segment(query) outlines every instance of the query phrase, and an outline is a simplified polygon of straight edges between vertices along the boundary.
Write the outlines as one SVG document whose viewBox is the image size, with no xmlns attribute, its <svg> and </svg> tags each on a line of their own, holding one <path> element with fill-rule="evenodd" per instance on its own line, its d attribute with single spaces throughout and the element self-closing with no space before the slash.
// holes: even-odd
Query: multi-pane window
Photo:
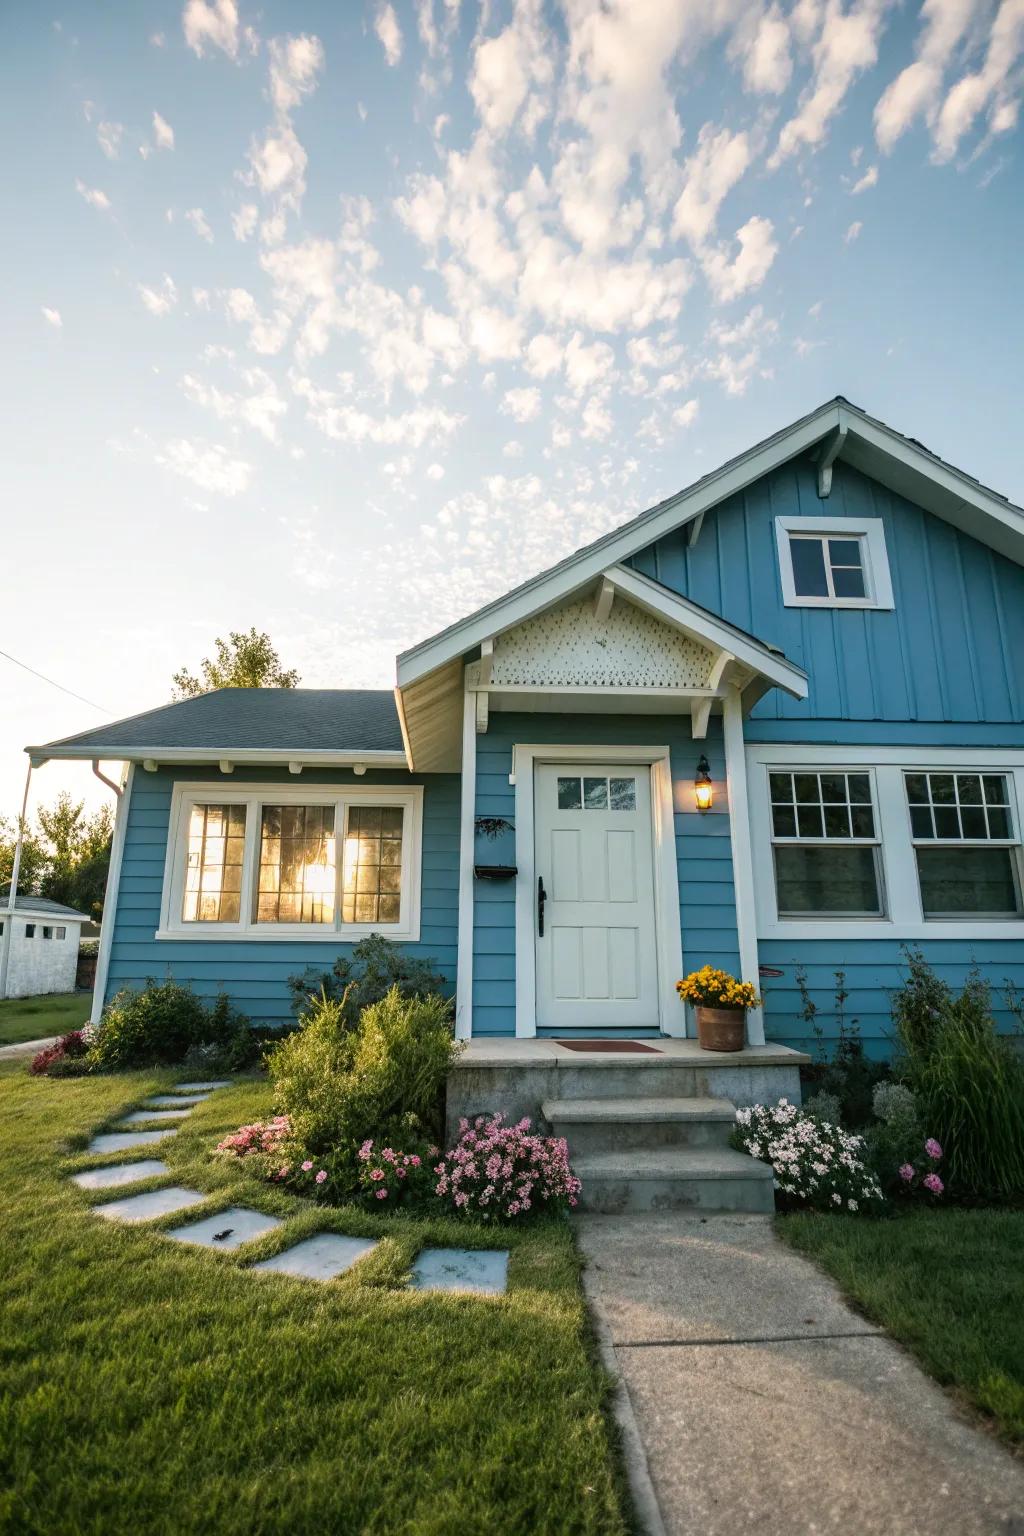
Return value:
<svg viewBox="0 0 1024 1536">
<path fill-rule="evenodd" d="M 393 925 L 399 923 L 401 912 L 404 812 L 402 806 L 360 805 L 349 805 L 344 849 L 342 921 L 346 923 Z"/>
<path fill-rule="evenodd" d="M 54 935 L 56 939 L 61 941 L 66 938 L 66 926 L 57 926 L 54 930 Z"/>
<path fill-rule="evenodd" d="M 246 817 L 246 806 L 237 804 L 193 804 L 190 812 L 187 839 L 187 856 L 182 912 L 184 922 L 239 922 L 240 915 Z"/>
<path fill-rule="evenodd" d="M 1007 775 L 997 773 L 906 772 L 904 776 L 924 917 L 1013 917 L 1023 913 L 1018 851 Z"/>
<path fill-rule="evenodd" d="M 883 910 L 878 835 L 870 774 L 864 772 L 812 771 L 772 771 L 769 776 L 775 880 L 778 916 L 880 916 Z"/>
<path fill-rule="evenodd" d="M 858 537 L 840 537 L 815 534 L 790 534 L 790 551 L 794 589 L 796 597 L 840 600 L 847 599 L 865 599 L 867 595 L 863 541 Z"/>
<path fill-rule="evenodd" d="M 335 813 L 333 805 L 262 805 L 256 916 L 258 922 L 287 923 L 333 923 L 335 908 Z"/>
<path fill-rule="evenodd" d="M 599 810 L 632 811 L 636 809 L 636 780 L 634 776 L 619 777 L 613 776 L 586 776 L 573 775 L 557 777 L 557 802 L 559 810 Z"/>
</svg>

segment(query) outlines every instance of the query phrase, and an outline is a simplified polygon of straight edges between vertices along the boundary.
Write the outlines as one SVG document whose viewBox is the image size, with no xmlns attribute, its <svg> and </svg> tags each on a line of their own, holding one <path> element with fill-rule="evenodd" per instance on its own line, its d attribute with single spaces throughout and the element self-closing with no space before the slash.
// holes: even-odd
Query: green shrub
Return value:
<svg viewBox="0 0 1024 1536">
<path fill-rule="evenodd" d="M 252 1062 L 259 1051 L 246 1017 L 234 1009 L 226 995 L 221 993 L 210 1007 L 189 988 L 169 979 L 161 983 L 149 979 L 142 990 L 124 989 L 106 1007 L 90 1050 L 90 1062 L 99 1070 L 120 1070 L 156 1064 L 181 1064 L 198 1047 L 212 1047 L 217 1059 L 226 1062 L 219 1070 L 235 1070 Z"/>
<path fill-rule="evenodd" d="M 440 1140 L 443 1123 L 445 1085 L 448 1071 L 460 1048 L 452 1038 L 450 1003 L 439 997 L 404 997 L 394 985 L 382 999 L 364 1008 L 353 1026 L 345 1000 L 323 993 L 311 1003 L 304 1027 L 267 1052 L 267 1065 L 275 1086 L 275 1110 L 290 1117 L 295 1142 L 329 1169 L 332 1196 L 351 1192 L 357 1186 L 359 1146 L 367 1139 L 393 1139 L 396 1146 L 413 1138 Z"/>
<path fill-rule="evenodd" d="M 893 997 L 893 1013 L 903 1054 L 901 1073 L 918 1098 L 922 1123 L 944 1148 L 946 1174 L 951 1192 L 967 1198 L 1017 1200 L 1024 1196 L 1024 1062 L 1011 1039 L 998 1035 L 991 1009 L 990 989 L 976 970 L 972 970 L 959 996 L 930 970 L 919 951 L 907 951 L 908 979 Z"/>
<path fill-rule="evenodd" d="M 450 989 L 445 979 L 437 970 L 434 959 L 410 957 L 401 947 L 379 935 L 371 934 L 354 946 L 351 956 L 338 956 L 330 972 L 322 972 L 308 966 L 304 973 L 287 978 L 294 1011 L 303 1021 L 323 997 L 341 1003 L 348 1026 L 353 1027 L 363 1008 L 381 1001 L 394 986 L 404 998 L 446 996 Z"/>
<path fill-rule="evenodd" d="M 837 1094 L 822 1089 L 805 1100 L 802 1107 L 805 1114 L 820 1123 L 838 1125 L 842 1125 L 842 1103 Z"/>
<path fill-rule="evenodd" d="M 872 1094 L 876 1085 L 889 1077 L 890 1069 L 886 1063 L 873 1060 L 865 1054 L 858 1019 L 847 1017 L 846 1006 L 849 999 L 844 970 L 835 970 L 834 1016 L 836 1021 L 835 1042 L 830 1056 L 824 1031 L 818 1017 L 820 1010 L 810 991 L 805 967 L 797 966 L 795 977 L 802 1001 L 802 1016 L 815 1040 L 815 1062 L 801 1071 L 802 1081 L 814 1091 L 814 1097 L 826 1096 L 839 1101 L 841 1118 L 835 1122 L 852 1129 L 865 1127 L 872 1119 Z"/>
</svg>

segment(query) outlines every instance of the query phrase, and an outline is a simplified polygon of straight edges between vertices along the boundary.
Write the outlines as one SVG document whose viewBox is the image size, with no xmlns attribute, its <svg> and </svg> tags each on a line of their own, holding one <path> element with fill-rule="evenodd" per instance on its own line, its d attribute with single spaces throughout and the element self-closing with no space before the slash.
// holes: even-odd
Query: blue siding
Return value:
<svg viewBox="0 0 1024 1536">
<path fill-rule="evenodd" d="M 675 827 L 684 965 L 688 970 L 710 962 L 736 971 L 738 956 L 729 823 L 724 784 L 725 773 L 720 721 L 712 720 L 706 743 L 692 741 L 689 716 L 611 716 L 492 713 L 487 734 L 477 738 L 477 815 L 515 818 L 515 790 L 509 783 L 514 742 L 596 745 L 670 745 L 675 804 Z M 473 1034 L 512 1036 L 515 1032 L 515 881 L 496 883 L 474 881 Z M 693 809 L 693 780 L 700 751 L 706 749 L 716 787 L 714 809 L 703 817 Z"/>
<path fill-rule="evenodd" d="M 815 467 L 800 459 L 773 472 L 708 514 L 696 546 L 689 549 L 681 532 L 670 533 L 634 557 L 633 566 L 783 650 L 810 675 L 809 699 L 799 702 L 774 689 L 754 708 L 749 736 L 772 721 L 825 721 L 946 722 L 1008 727 L 999 744 L 1024 744 L 1024 569 L 841 462 L 836 466 L 831 497 L 823 503 L 817 496 Z M 895 601 L 893 612 L 786 608 L 783 603 L 774 528 L 776 515 L 874 517 L 883 519 Z"/>
<path fill-rule="evenodd" d="M 293 942 L 157 940 L 171 797 L 175 779 L 222 781 L 216 766 L 178 771 L 136 772 L 129 810 L 106 996 L 125 986 L 141 987 L 148 978 L 175 977 L 209 998 L 222 989 L 255 1022 L 279 1022 L 291 1017 L 287 978 L 311 965 L 327 971 L 338 954 L 351 954 L 352 944 L 297 940 Z M 411 776 L 404 773 L 369 773 L 357 781 L 350 770 L 331 772 L 306 769 L 300 782 L 309 786 L 377 783 L 394 787 L 424 783 L 421 939 L 404 947 L 411 953 L 435 959 L 454 991 L 457 951 L 459 855 L 459 780 L 457 775 Z M 230 787 L 259 782 L 297 785 L 294 777 L 276 770 L 235 768 Z"/>
</svg>

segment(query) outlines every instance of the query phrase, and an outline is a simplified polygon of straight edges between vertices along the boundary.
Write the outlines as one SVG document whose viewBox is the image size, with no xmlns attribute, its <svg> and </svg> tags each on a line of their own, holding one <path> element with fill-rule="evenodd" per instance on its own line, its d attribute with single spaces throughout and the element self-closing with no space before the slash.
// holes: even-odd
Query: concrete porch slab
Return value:
<svg viewBox="0 0 1024 1536">
<path fill-rule="evenodd" d="M 84 1189 L 98 1189 L 117 1188 L 168 1173 L 167 1165 L 156 1159 L 143 1159 L 136 1162 L 112 1167 L 89 1170 L 73 1175 L 70 1180 L 78 1187 Z"/>
<path fill-rule="evenodd" d="M 209 1197 L 200 1192 L 177 1186 L 172 1186 L 91 1207 L 92 1213 L 108 1219 L 131 1223 L 149 1221 L 204 1202 Z"/>
<path fill-rule="evenodd" d="M 243 1244 L 276 1228 L 282 1224 L 279 1219 L 251 1209 L 232 1207 L 198 1222 L 168 1231 L 166 1235 L 175 1240 L 232 1252 Z"/>
<path fill-rule="evenodd" d="M 253 1272 L 270 1272 L 319 1281 L 330 1281 L 346 1271 L 377 1246 L 376 1240 L 355 1238 L 333 1233 L 320 1233 L 300 1242 L 269 1259 L 260 1262 L 252 1266 Z"/>
<path fill-rule="evenodd" d="M 703 1066 L 729 1065 L 756 1066 L 776 1065 L 797 1066 L 810 1063 L 810 1056 L 785 1046 L 769 1042 L 764 1045 L 746 1046 L 739 1052 L 712 1052 L 703 1050 L 695 1039 L 683 1039 L 664 1036 L 643 1040 L 645 1044 L 656 1047 L 658 1055 L 605 1052 L 583 1052 L 564 1048 L 555 1041 L 537 1038 L 489 1038 L 476 1036 L 470 1039 L 458 1059 L 457 1069 L 558 1064 L 577 1066 L 583 1063 L 618 1068 L 629 1062 L 640 1070 L 661 1058 Z"/>
<path fill-rule="evenodd" d="M 503 1293 L 507 1288 L 508 1251 L 490 1250 L 428 1249 L 422 1251 L 414 1264 L 410 1283 L 413 1288 L 423 1290 L 460 1291 L 491 1294 Z"/>
</svg>

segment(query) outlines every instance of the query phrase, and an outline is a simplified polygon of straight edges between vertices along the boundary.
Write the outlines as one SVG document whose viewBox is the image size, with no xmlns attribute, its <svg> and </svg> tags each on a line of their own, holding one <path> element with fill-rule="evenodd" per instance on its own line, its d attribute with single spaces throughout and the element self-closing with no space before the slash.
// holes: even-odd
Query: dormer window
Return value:
<svg viewBox="0 0 1024 1536">
<path fill-rule="evenodd" d="M 882 519 L 778 517 L 775 521 L 783 595 L 785 606 L 890 609 L 894 607 Z"/>
</svg>

